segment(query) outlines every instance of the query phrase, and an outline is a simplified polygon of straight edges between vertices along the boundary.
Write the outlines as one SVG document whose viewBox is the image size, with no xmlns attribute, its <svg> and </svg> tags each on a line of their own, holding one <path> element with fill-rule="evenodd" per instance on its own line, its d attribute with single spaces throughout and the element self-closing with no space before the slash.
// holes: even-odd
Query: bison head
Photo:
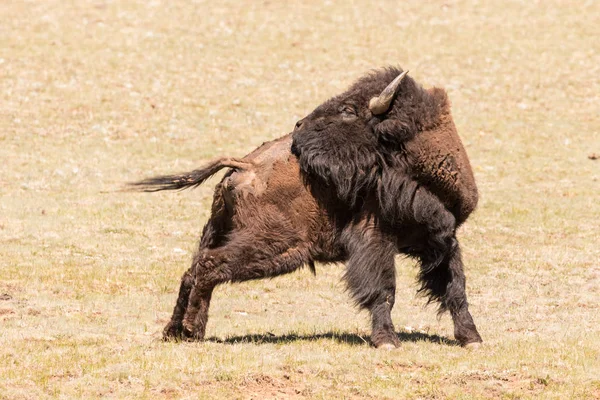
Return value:
<svg viewBox="0 0 600 400">
<path fill-rule="evenodd" d="M 374 72 L 358 80 L 345 92 L 325 102 L 297 123 L 293 135 L 292 151 L 298 158 L 303 177 L 311 185 L 318 184 L 327 198 L 336 198 L 352 208 L 359 199 L 375 195 L 386 218 L 394 219 L 396 215 L 403 215 L 401 196 L 411 201 L 411 194 L 416 188 L 415 184 L 422 185 L 441 200 L 453 213 L 460 225 L 477 206 L 477 189 L 468 158 L 456 130 L 450 111 L 450 103 L 444 90 L 439 88 L 424 89 L 402 71 L 393 67 Z"/>
<path fill-rule="evenodd" d="M 394 68 L 388 68 L 370 74 L 360 79 L 345 92 L 323 103 L 307 116 L 297 122 L 293 135 L 292 151 L 299 159 L 301 168 L 306 176 L 334 189 L 339 199 L 350 205 L 367 190 L 374 189 L 381 169 L 385 164 L 386 154 L 400 146 L 428 124 L 431 119 L 427 110 L 433 100 L 413 79 L 407 76 L 407 72 Z"/>
</svg>

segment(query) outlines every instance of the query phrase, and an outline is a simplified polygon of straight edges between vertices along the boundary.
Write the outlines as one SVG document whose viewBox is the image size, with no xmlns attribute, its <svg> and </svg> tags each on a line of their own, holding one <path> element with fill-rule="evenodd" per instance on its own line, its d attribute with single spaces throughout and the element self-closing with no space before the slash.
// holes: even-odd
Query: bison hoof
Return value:
<svg viewBox="0 0 600 400">
<path fill-rule="evenodd" d="M 166 341 L 179 340 L 182 338 L 182 334 L 183 328 L 181 324 L 173 323 L 174 322 L 169 322 L 165 327 L 163 331 L 163 340 Z"/>
<path fill-rule="evenodd" d="M 203 341 L 204 337 L 204 333 L 201 331 L 192 327 L 185 326 L 185 322 L 184 324 L 182 334 L 182 338 L 186 341 L 192 342 L 197 341 Z"/>
<path fill-rule="evenodd" d="M 377 349 L 386 350 L 388 351 L 395 350 L 398 346 L 392 343 L 383 343 L 379 345 L 378 344 Z"/>
<path fill-rule="evenodd" d="M 465 348 L 468 350 L 473 351 L 477 350 L 481 348 L 482 344 L 481 342 L 472 342 L 464 345 L 464 349 Z"/>
</svg>

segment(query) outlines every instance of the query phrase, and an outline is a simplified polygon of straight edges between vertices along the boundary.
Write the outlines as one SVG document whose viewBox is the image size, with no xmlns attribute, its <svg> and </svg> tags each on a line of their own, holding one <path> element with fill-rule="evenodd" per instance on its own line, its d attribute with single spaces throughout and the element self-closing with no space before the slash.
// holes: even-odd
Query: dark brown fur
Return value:
<svg viewBox="0 0 600 400">
<path fill-rule="evenodd" d="M 418 146 L 419 140 L 429 145 L 442 136 L 458 140 L 445 94 L 437 89 L 426 93 L 411 80 L 403 85 L 391 111 L 385 117 L 373 117 L 363 106 L 395 77 L 397 70 L 386 70 L 359 80 L 348 92 L 323 104 L 300 123 L 294 134 L 294 151 L 299 159 L 290 153 L 292 139 L 290 135 L 265 144 L 241 160 L 221 159 L 188 174 L 153 178 L 136 183 L 140 189 L 152 191 L 197 186 L 221 168 L 232 167 L 215 189 L 211 218 L 205 226 L 198 250 L 191 267 L 183 276 L 177 301 L 171 321 L 164 329 L 164 338 L 204 339 L 212 290 L 219 284 L 271 277 L 291 272 L 306 264 L 314 270 L 314 262 L 347 262 L 345 278 L 349 292 L 358 306 L 370 310 L 372 318 L 372 340 L 375 345 L 398 344 L 390 314 L 395 300 L 395 254 L 402 253 L 420 260 L 421 291 L 440 304 L 440 311 L 449 310 L 455 323 L 455 336 L 463 344 L 481 341 L 467 308 L 465 282 L 455 230 L 474 208 L 477 196 L 466 158 L 462 146 L 447 147 L 447 142 L 440 140 L 430 153 Z M 448 152 L 453 160 L 440 162 L 439 156 Z M 349 104 L 354 116 L 340 115 Z M 447 169 L 449 173 L 438 173 L 433 164 Z"/>
</svg>

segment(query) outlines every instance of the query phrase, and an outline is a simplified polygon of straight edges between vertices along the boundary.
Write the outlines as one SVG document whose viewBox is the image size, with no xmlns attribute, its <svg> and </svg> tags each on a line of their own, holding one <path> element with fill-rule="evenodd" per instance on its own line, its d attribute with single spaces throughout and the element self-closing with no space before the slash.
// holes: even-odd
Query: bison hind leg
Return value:
<svg viewBox="0 0 600 400">
<path fill-rule="evenodd" d="M 186 311 L 190 295 L 193 285 L 192 267 L 186 271 L 182 277 L 178 296 L 171 320 L 169 322 L 165 327 L 163 331 L 163 340 L 177 340 L 183 338 L 183 318 Z"/>
<path fill-rule="evenodd" d="M 200 253 L 205 249 L 218 247 L 223 243 L 225 235 L 229 230 L 227 224 L 229 220 L 222 193 L 222 185 L 218 184 L 213 197 L 212 213 L 211 217 L 204 227 L 199 246 Z M 178 296 L 171 319 L 165 327 L 163 331 L 163 340 L 176 340 L 185 338 L 183 322 L 184 317 L 187 311 L 190 296 L 193 289 L 195 280 L 194 275 L 197 261 L 195 257 L 191 267 L 186 271 L 182 277 Z"/>
<path fill-rule="evenodd" d="M 183 337 L 194 340 L 200 340 L 204 339 L 208 315 L 208 310 L 213 289 L 218 285 L 228 282 L 240 282 L 257 279 L 270 278 L 292 272 L 306 264 L 310 264 L 309 250 L 295 240 L 282 240 L 278 241 L 268 240 L 255 232 L 237 232 L 225 246 L 212 249 L 206 249 L 197 254 L 194 261 L 193 270 L 194 285 L 190 293 L 187 307 L 182 321 Z"/>
</svg>

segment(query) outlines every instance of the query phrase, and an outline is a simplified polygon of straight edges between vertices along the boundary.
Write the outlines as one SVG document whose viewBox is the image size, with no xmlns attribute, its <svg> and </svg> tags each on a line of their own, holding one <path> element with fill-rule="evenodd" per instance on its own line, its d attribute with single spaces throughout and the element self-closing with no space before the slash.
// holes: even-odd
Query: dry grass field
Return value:
<svg viewBox="0 0 600 400">
<path fill-rule="evenodd" d="M 600 2 L 590 1 L 332 1 L 1 0 L 0 6 L 0 399 L 87 398 L 357 399 L 600 398 L 600 159 L 600 97 Z M 340 281 L 344 266 L 317 266 L 316 278 L 307 270 L 273 280 L 222 286 L 214 292 L 206 343 L 164 343 L 159 339 L 173 307 L 181 274 L 187 267 L 208 214 L 215 179 L 193 192 L 146 194 L 117 192 L 123 183 L 156 174 L 187 171 L 219 155 L 242 156 L 264 141 L 289 133 L 297 119 L 371 69 L 391 64 L 403 66 L 424 86 L 445 86 L 453 103 L 455 121 L 471 158 L 481 192 L 480 207 L 460 232 L 467 272 L 470 307 L 486 345 L 476 352 L 466 351 L 453 342 L 451 317 L 436 318 L 435 309 L 416 296 L 415 269 L 411 260 L 398 259 L 398 292 L 393 316 L 403 347 L 387 352 L 369 347 L 369 315 L 354 309 Z"/>
</svg>

